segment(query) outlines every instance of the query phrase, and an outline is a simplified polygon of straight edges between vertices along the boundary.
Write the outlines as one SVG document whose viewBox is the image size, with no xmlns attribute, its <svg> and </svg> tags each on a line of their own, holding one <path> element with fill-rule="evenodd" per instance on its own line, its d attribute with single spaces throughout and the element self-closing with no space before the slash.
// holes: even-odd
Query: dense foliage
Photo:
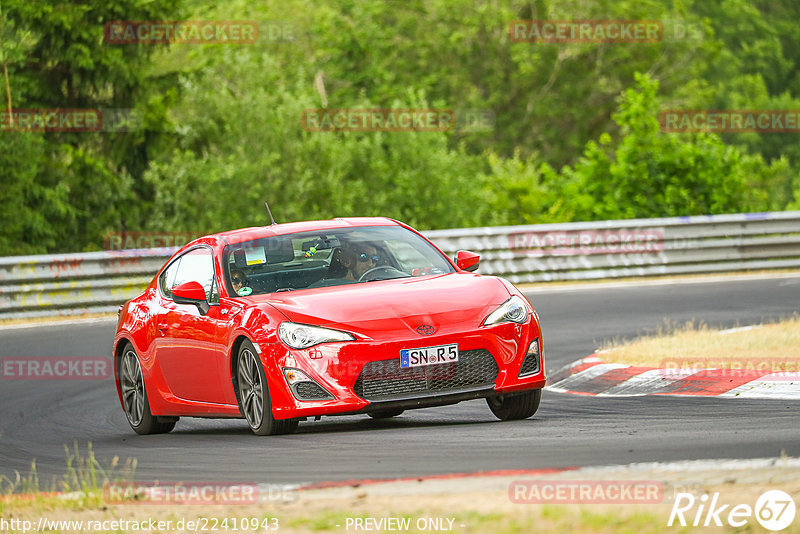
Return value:
<svg viewBox="0 0 800 534">
<path fill-rule="evenodd" d="M 135 120 L 124 130 L 74 133 L 0 131 L 0 255 L 100 249 L 106 234 L 119 231 L 211 232 L 266 223 L 265 199 L 279 221 L 354 215 L 386 215 L 424 229 L 468 226 L 793 209 L 800 207 L 800 147 L 795 134 L 661 133 L 658 116 L 665 109 L 800 109 L 800 4 L 790 0 L 647 0 L 385 0 L 282 0 L 209 2 L 205 0 L 101 0 L 36 2 L 0 0 L 1 61 L 7 66 L 11 101 L 14 109 L 87 108 L 130 109 Z M 300 127 L 303 109 L 318 108 L 436 108 L 489 111 L 492 127 L 441 132 L 311 132 Z M 117 45 L 103 42 L 104 24 L 119 20 L 259 20 L 262 34 L 254 44 Z M 634 19 L 663 21 L 665 38 L 655 43 L 520 43 L 509 40 L 509 22 L 519 19 Z M 8 94 L 3 88 L 0 109 L 6 110 Z"/>
</svg>

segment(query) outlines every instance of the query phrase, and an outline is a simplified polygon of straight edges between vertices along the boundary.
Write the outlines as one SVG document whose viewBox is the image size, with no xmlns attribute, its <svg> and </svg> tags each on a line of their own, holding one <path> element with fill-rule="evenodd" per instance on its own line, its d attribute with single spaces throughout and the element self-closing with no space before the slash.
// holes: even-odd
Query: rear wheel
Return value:
<svg viewBox="0 0 800 534">
<path fill-rule="evenodd" d="M 367 415 L 374 419 L 384 419 L 393 417 L 398 416 L 404 412 L 404 409 L 394 409 L 392 410 L 383 410 L 371 412 L 368 412 Z"/>
<path fill-rule="evenodd" d="M 273 417 L 267 382 L 263 366 L 252 343 L 244 340 L 239 350 L 237 362 L 237 376 L 239 395 L 239 406 L 251 429 L 257 435 L 271 435 L 292 433 L 298 427 L 298 420 L 277 420 Z"/>
<path fill-rule="evenodd" d="M 152 415 L 149 405 L 142 371 L 138 357 L 132 345 L 128 342 L 124 347 L 119 367 L 119 383 L 122 396 L 124 410 L 130 425 L 135 432 L 142 435 L 164 433 L 170 432 L 175 426 L 178 418 L 174 417 L 167 418 Z"/>
<path fill-rule="evenodd" d="M 540 403 L 542 390 L 538 389 L 521 393 L 507 394 L 487 398 L 487 403 L 493 414 L 499 419 L 504 421 L 524 419 L 530 417 L 536 413 Z"/>
</svg>

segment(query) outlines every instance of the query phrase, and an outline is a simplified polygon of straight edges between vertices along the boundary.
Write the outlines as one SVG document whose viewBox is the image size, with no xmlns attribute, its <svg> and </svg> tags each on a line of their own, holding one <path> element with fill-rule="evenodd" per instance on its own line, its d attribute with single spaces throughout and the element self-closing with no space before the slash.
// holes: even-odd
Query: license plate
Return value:
<svg viewBox="0 0 800 534">
<path fill-rule="evenodd" d="M 407 368 L 456 362 L 458 361 L 459 352 L 457 344 L 444 345 L 411 349 L 404 349 L 400 351 L 401 361 L 401 368 Z"/>
</svg>

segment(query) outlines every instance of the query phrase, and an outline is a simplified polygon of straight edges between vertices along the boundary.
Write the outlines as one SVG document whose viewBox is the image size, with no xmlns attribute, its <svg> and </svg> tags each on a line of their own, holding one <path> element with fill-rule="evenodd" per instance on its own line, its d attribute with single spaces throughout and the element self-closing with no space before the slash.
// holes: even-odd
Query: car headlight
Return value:
<svg viewBox="0 0 800 534">
<path fill-rule="evenodd" d="M 321 343 L 330 342 L 352 341 L 356 338 L 348 333 L 331 329 L 289 322 L 284 322 L 279 325 L 278 332 L 279 338 L 288 346 L 295 349 L 304 349 Z"/>
<path fill-rule="evenodd" d="M 529 315 L 528 307 L 525 300 L 515 294 L 487 316 L 482 325 L 491 325 L 506 322 L 523 323 L 528 319 Z"/>
</svg>

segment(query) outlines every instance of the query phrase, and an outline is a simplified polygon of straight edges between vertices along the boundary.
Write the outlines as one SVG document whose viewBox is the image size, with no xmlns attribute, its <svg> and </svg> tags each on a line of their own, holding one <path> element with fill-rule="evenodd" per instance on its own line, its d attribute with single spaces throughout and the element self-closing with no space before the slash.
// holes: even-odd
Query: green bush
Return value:
<svg viewBox="0 0 800 534">
<path fill-rule="evenodd" d="M 764 210 L 767 206 L 767 194 L 762 186 L 789 172 L 787 161 L 781 159 L 767 165 L 760 155 L 751 155 L 738 148 L 724 144 L 717 135 L 705 133 L 693 134 L 661 133 L 658 119 L 660 104 L 657 94 L 658 82 L 646 75 L 636 74 L 636 87 L 624 91 L 618 111 L 612 116 L 619 127 L 620 139 L 615 147 L 611 146 L 611 137 L 604 133 L 597 142 L 588 142 L 582 157 L 574 166 L 565 166 L 558 174 L 549 168 L 545 169 L 546 183 L 558 191 L 564 202 L 564 217 L 574 220 L 619 219 L 725 213 Z"/>
</svg>

